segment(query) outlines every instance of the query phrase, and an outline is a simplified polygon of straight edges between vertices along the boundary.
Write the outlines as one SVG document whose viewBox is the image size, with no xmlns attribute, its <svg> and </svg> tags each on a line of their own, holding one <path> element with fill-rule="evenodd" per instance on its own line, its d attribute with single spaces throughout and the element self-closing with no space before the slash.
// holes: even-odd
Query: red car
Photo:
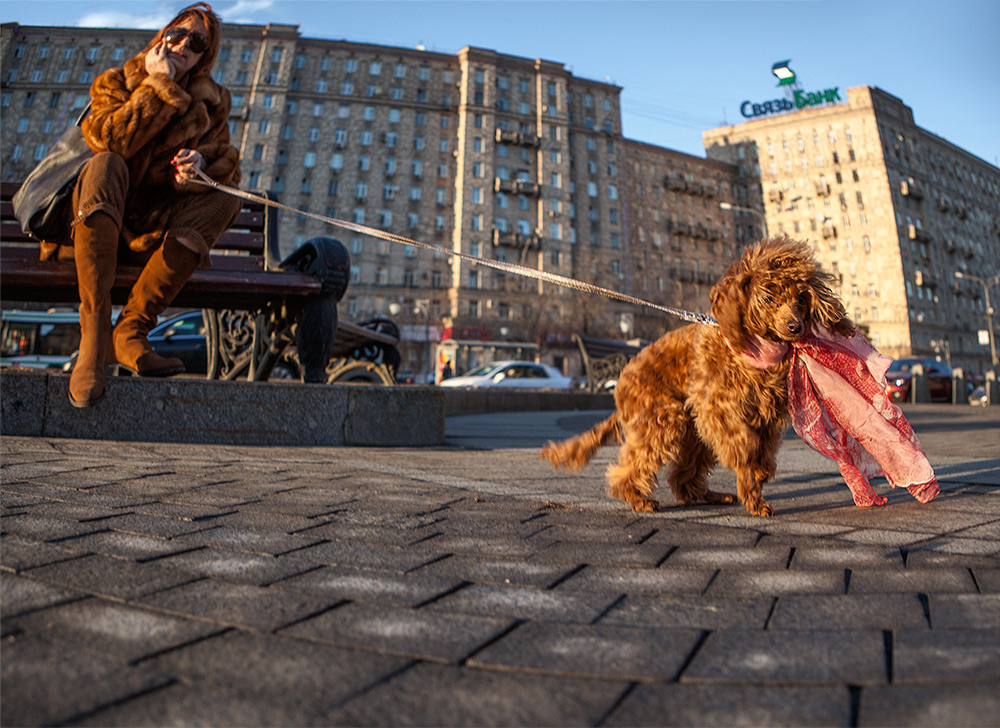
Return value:
<svg viewBox="0 0 1000 728">
<path fill-rule="evenodd" d="M 895 402 L 907 402 L 911 400 L 910 390 L 912 379 L 912 367 L 916 364 L 922 364 L 928 384 L 929 392 L 931 402 L 952 402 L 953 373 L 951 368 L 945 364 L 933 358 L 923 358 L 915 357 L 895 360 L 889 367 L 886 376 L 887 382 L 886 391 L 891 400 Z"/>
</svg>

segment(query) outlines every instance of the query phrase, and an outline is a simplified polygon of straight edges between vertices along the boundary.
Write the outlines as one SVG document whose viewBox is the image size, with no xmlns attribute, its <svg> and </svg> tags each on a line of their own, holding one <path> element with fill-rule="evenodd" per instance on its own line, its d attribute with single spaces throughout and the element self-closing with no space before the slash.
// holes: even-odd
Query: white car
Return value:
<svg viewBox="0 0 1000 728">
<path fill-rule="evenodd" d="M 571 389 L 573 379 L 565 376 L 554 366 L 526 361 L 495 361 L 475 368 L 462 375 L 443 380 L 439 386 L 450 387 L 532 389 Z"/>
</svg>

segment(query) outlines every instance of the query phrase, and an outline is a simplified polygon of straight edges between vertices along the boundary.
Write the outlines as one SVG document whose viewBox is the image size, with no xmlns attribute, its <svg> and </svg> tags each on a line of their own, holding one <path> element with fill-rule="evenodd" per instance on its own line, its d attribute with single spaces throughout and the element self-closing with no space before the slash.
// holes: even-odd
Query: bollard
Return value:
<svg viewBox="0 0 1000 728">
<path fill-rule="evenodd" d="M 1000 404 L 1000 386 L 998 386 L 997 376 L 995 371 L 987 371 L 985 385 L 987 396 L 987 405 L 993 405 Z"/>
<path fill-rule="evenodd" d="M 966 383 L 964 375 L 964 371 L 961 367 L 953 368 L 952 389 L 952 404 L 968 404 L 968 397 L 966 389 Z"/>
<path fill-rule="evenodd" d="M 910 403 L 926 403 L 930 402 L 929 386 L 923 365 L 918 363 L 911 366 L 911 382 L 909 395 L 908 399 Z"/>
</svg>

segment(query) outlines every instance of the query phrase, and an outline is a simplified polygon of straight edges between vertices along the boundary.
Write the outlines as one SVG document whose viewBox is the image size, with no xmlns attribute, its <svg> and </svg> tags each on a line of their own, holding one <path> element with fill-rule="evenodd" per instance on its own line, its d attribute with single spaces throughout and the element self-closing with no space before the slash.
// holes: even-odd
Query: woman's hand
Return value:
<svg viewBox="0 0 1000 728">
<path fill-rule="evenodd" d="M 173 80 L 175 73 L 174 65 L 169 61 L 169 52 L 167 44 L 162 41 L 152 47 L 147 53 L 145 59 L 145 69 L 149 75 L 157 73 L 164 74 Z"/>
<path fill-rule="evenodd" d="M 171 162 L 175 169 L 174 176 L 177 183 L 183 186 L 187 184 L 192 180 L 198 179 L 195 169 L 202 170 L 205 166 L 205 161 L 202 155 L 195 150 L 189 149 L 181 149 L 175 156 Z"/>
</svg>

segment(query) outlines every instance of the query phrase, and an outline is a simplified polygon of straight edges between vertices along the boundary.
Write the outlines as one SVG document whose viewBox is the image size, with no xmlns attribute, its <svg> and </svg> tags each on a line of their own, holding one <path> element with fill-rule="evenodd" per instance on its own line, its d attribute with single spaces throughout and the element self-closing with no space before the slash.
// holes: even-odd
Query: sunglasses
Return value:
<svg viewBox="0 0 1000 728">
<path fill-rule="evenodd" d="M 204 53 L 209 47 L 209 41 L 205 36 L 200 33 L 191 31 L 182 27 L 169 28 L 163 35 L 163 39 L 167 44 L 172 45 L 178 44 L 185 38 L 189 38 L 189 48 L 195 53 Z"/>
</svg>

